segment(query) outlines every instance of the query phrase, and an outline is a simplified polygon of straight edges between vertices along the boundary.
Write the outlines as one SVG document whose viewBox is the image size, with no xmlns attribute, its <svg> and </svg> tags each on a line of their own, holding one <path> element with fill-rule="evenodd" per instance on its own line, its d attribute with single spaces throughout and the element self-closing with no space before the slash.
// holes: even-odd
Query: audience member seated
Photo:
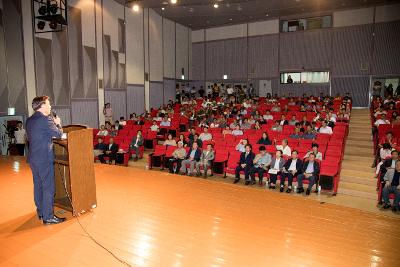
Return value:
<svg viewBox="0 0 400 267">
<path fill-rule="evenodd" d="M 208 128 L 206 126 L 203 130 L 203 133 L 200 134 L 199 138 L 202 142 L 207 141 L 213 140 L 212 139 L 212 134 L 208 132 Z"/>
<path fill-rule="evenodd" d="M 275 120 L 275 124 L 271 127 L 272 132 L 273 131 L 281 132 L 283 128 L 282 127 L 280 124 L 280 121 L 278 120 L 276 122 Z"/>
<path fill-rule="evenodd" d="M 240 160 L 235 170 L 235 178 L 234 183 L 238 183 L 240 180 L 240 172 L 244 170 L 245 178 L 245 183 L 247 186 L 250 182 L 249 177 L 251 168 L 253 167 L 253 161 L 255 156 L 253 152 L 252 151 L 252 147 L 250 144 L 246 144 L 245 148 L 245 152 L 242 152 L 240 156 Z"/>
<path fill-rule="evenodd" d="M 288 145 L 288 141 L 287 139 L 283 139 L 281 142 L 281 145 L 276 145 L 276 149 L 279 150 L 281 150 L 283 155 L 290 156 L 291 156 L 291 149 Z"/>
<path fill-rule="evenodd" d="M 272 143 L 268 136 L 268 135 L 265 131 L 264 133 L 263 131 L 262 136 L 257 142 L 257 144 L 267 145 L 271 145 Z"/>
<path fill-rule="evenodd" d="M 247 121 L 249 120 L 245 118 L 242 123 L 241 125 L 241 129 L 244 130 L 252 129 L 251 128 L 251 124 Z"/>
<path fill-rule="evenodd" d="M 313 153 L 315 155 L 315 159 L 322 161 L 323 160 L 323 156 L 321 152 L 318 151 L 319 147 L 319 145 L 315 143 L 312 143 L 311 148 L 311 150 L 306 153 L 306 155 L 302 158 L 304 159 L 308 158 L 311 153 Z"/>
<path fill-rule="evenodd" d="M 101 125 L 100 128 L 99 133 L 98 131 L 97 136 L 106 136 L 108 135 L 108 131 L 106 130 L 104 125 Z"/>
<path fill-rule="evenodd" d="M 263 119 L 266 121 L 271 120 L 273 120 L 273 116 L 271 115 L 269 109 L 268 111 L 267 109 L 266 114 L 263 115 Z"/>
<path fill-rule="evenodd" d="M 283 113 L 281 116 L 281 119 L 279 121 L 279 125 L 284 126 L 284 125 L 288 125 L 288 120 L 287 122 L 286 117 Z"/>
<path fill-rule="evenodd" d="M 316 138 L 316 134 L 315 129 L 314 131 L 311 125 L 307 125 L 306 128 L 306 129 L 302 136 L 303 139 L 314 139 Z"/>
<path fill-rule="evenodd" d="M 212 165 L 212 161 L 214 160 L 214 153 L 212 144 L 208 144 L 206 150 L 205 150 L 202 152 L 200 160 L 197 163 L 196 161 L 196 166 L 197 176 L 201 176 L 200 167 L 203 167 L 204 173 L 203 175 L 205 179 L 207 177 L 207 173 L 208 167 Z"/>
<path fill-rule="evenodd" d="M 184 148 L 185 147 L 188 145 L 188 144 L 183 134 L 180 134 L 177 142 L 182 142 Z"/>
<path fill-rule="evenodd" d="M 384 176 L 389 169 L 394 169 L 397 161 L 398 161 L 399 156 L 399 152 L 397 150 L 393 150 L 392 152 L 391 150 L 391 157 L 388 159 L 384 160 L 380 167 L 380 173 L 381 177 L 385 177 Z"/>
<path fill-rule="evenodd" d="M 238 125 L 236 125 L 234 129 L 231 133 L 232 135 L 237 136 L 243 135 L 243 131 L 241 129 L 240 131 L 240 126 Z"/>
<path fill-rule="evenodd" d="M 304 129 L 302 128 L 295 127 L 294 131 L 295 131 L 294 133 L 289 136 L 289 138 L 294 139 L 302 139 L 303 137 L 303 135 Z"/>
<path fill-rule="evenodd" d="M 196 162 L 198 162 L 200 160 L 201 156 L 201 151 L 198 146 L 196 142 L 194 142 L 191 148 L 186 156 L 185 160 L 182 161 L 182 165 L 180 171 L 181 174 L 186 174 L 190 176 L 192 176 Z M 190 165 L 188 172 L 187 170 L 187 165 Z"/>
<path fill-rule="evenodd" d="M 383 181 L 384 179 L 384 183 L 382 191 L 383 209 L 387 209 L 391 207 L 391 206 L 389 198 L 390 194 L 394 194 L 395 196 L 392 207 L 392 211 L 395 212 L 399 211 L 400 195 L 400 187 L 399 183 L 400 173 L 400 161 L 397 161 L 395 165 L 395 169 L 389 169 L 384 176 Z"/>
<path fill-rule="evenodd" d="M 286 193 L 291 193 L 292 189 L 292 184 L 293 180 L 302 170 L 302 166 L 303 162 L 299 159 L 298 158 L 298 151 L 293 149 L 291 158 L 286 161 L 281 174 L 280 179 L 280 192 L 284 191 L 285 180 L 287 179 L 288 181 L 288 187 L 286 191 Z"/>
<path fill-rule="evenodd" d="M 380 118 L 375 121 L 374 125 L 377 127 L 380 125 L 386 124 L 390 124 L 389 120 L 386 119 L 386 115 L 384 114 L 382 114 Z"/>
<path fill-rule="evenodd" d="M 118 130 L 116 130 L 114 125 L 112 125 L 110 130 L 109 131 L 109 136 L 112 137 L 116 137 L 118 134 Z"/>
<path fill-rule="evenodd" d="M 159 132 L 159 127 L 157 123 L 157 121 L 153 121 L 153 123 L 150 128 L 151 131 L 155 132 Z"/>
<path fill-rule="evenodd" d="M 190 131 L 190 133 L 188 137 L 190 141 L 193 141 L 194 139 L 195 134 L 196 136 L 196 129 L 195 128 L 191 128 Z"/>
<path fill-rule="evenodd" d="M 297 176 L 297 180 L 298 184 L 297 193 L 301 194 L 302 193 L 304 192 L 303 184 L 303 180 L 306 179 L 309 181 L 307 190 L 306 191 L 306 195 L 309 195 L 311 191 L 313 186 L 316 182 L 318 180 L 320 169 L 319 163 L 315 160 L 315 156 L 313 153 L 309 153 L 308 161 L 305 161 L 302 168 L 302 173 Z"/>
<path fill-rule="evenodd" d="M 163 145 L 168 146 L 176 146 L 177 144 L 176 145 L 176 140 L 174 139 L 173 138 L 172 134 L 168 134 L 167 137 L 168 138 L 164 141 Z"/>
<path fill-rule="evenodd" d="M 298 124 L 298 120 L 296 119 L 296 115 L 292 115 L 292 118 L 288 121 L 288 125 L 292 125 L 292 126 L 296 125 L 297 122 Z"/>
<path fill-rule="evenodd" d="M 181 168 L 182 161 L 186 158 L 186 150 L 183 146 L 183 142 L 182 141 L 178 141 L 177 145 L 179 145 L 177 147 L 172 154 L 171 160 L 170 158 L 169 161 L 169 169 L 170 173 L 174 173 L 177 174 Z M 176 163 L 176 166 L 174 166 L 174 163 Z"/>
<path fill-rule="evenodd" d="M 225 138 L 225 135 L 230 134 L 232 134 L 232 132 L 230 128 L 228 127 L 230 126 L 226 126 L 224 130 L 223 129 L 222 134 Z"/>
<path fill-rule="evenodd" d="M 333 132 L 333 131 L 331 127 L 326 124 L 328 123 L 324 120 L 323 122 L 322 120 L 322 124 L 320 128 L 319 129 L 319 133 L 328 134 L 332 134 Z"/>
<path fill-rule="evenodd" d="M 276 187 L 277 176 L 280 174 L 283 169 L 284 163 L 285 165 L 285 161 L 282 157 L 282 153 L 283 154 L 282 150 L 278 149 L 275 154 L 275 157 L 272 158 L 269 171 L 268 170 L 269 176 L 269 188 L 271 189 L 275 189 Z"/>
<path fill-rule="evenodd" d="M 256 182 L 255 179 L 255 175 L 257 172 L 259 179 L 259 185 L 262 186 L 263 184 L 263 177 L 265 172 L 268 171 L 269 167 L 271 163 L 271 156 L 268 152 L 267 154 L 266 151 L 265 146 L 260 146 L 259 149 L 259 154 L 256 155 L 253 161 L 253 166 L 250 170 L 251 183 L 253 186 Z"/>
<path fill-rule="evenodd" d="M 202 140 L 199 139 L 199 135 L 196 133 L 195 135 L 194 133 L 194 138 L 193 140 L 189 140 L 189 142 L 188 146 L 191 147 L 193 146 L 193 143 L 196 143 L 200 149 L 200 146 L 201 148 L 203 144 Z"/>
<path fill-rule="evenodd" d="M 93 154 L 94 152 L 94 157 L 98 157 L 99 155 L 103 154 L 106 149 L 107 149 L 107 146 L 104 142 L 103 144 L 103 140 L 102 138 L 98 138 L 98 142 L 94 147 L 94 149 Z"/>
<path fill-rule="evenodd" d="M 134 161 L 137 161 L 138 157 L 139 159 L 140 152 L 139 150 L 140 146 L 143 146 L 144 139 L 142 135 L 142 131 L 138 129 L 137 134 L 132 140 L 130 145 L 130 149 L 135 151 L 135 154 Z"/>
<path fill-rule="evenodd" d="M 124 125 L 125 127 L 127 123 L 126 122 L 126 121 L 124 117 L 120 117 L 119 124 L 120 125 L 124 127 Z"/>
<path fill-rule="evenodd" d="M 246 151 L 246 145 L 248 144 L 248 140 L 246 139 L 241 139 L 238 144 L 237 144 L 235 149 L 240 152 L 242 152 L 242 153 Z"/>
<path fill-rule="evenodd" d="M 112 164 L 113 159 L 115 162 L 116 158 L 116 157 L 119 147 L 116 143 L 115 145 L 113 138 L 109 138 L 109 143 L 103 153 L 102 155 L 101 153 L 98 157 L 101 163 L 106 163 L 104 157 L 108 157 L 109 158 L 109 162 L 107 163 Z"/>
<path fill-rule="evenodd" d="M 170 121 L 169 121 L 167 116 L 164 116 L 162 119 L 161 123 L 160 121 L 160 126 L 167 127 L 169 127 L 171 125 Z"/>
<path fill-rule="evenodd" d="M 372 168 L 376 167 L 375 177 L 377 177 L 379 173 L 380 169 L 380 168 L 385 160 L 391 157 L 392 148 L 389 143 L 384 143 L 380 149 L 378 155 L 373 164 Z"/>
</svg>

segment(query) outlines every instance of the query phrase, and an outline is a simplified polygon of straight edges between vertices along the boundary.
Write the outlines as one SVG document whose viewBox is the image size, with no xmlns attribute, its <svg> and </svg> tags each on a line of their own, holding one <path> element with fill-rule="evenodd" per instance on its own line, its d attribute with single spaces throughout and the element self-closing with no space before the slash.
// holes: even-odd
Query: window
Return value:
<svg viewBox="0 0 400 267">
<path fill-rule="evenodd" d="M 283 84 L 298 83 L 329 83 L 329 72 L 325 71 L 316 71 L 312 72 L 297 72 L 285 73 L 281 73 L 281 83 Z"/>
<path fill-rule="evenodd" d="M 328 16 L 315 17 L 296 19 L 289 20 L 285 20 L 281 21 L 281 32 L 291 32 L 307 30 L 326 28 L 328 28 L 332 27 L 332 18 L 329 14 Z"/>
</svg>

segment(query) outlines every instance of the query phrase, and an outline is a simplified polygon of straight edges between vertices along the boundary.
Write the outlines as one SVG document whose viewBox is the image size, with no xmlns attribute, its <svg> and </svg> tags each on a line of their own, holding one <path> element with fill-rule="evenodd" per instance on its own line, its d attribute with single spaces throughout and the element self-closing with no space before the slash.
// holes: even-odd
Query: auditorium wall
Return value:
<svg viewBox="0 0 400 267">
<path fill-rule="evenodd" d="M 26 115 L 32 114 L 30 103 L 34 96 L 45 94 L 51 97 L 53 107 L 65 123 L 85 124 L 92 127 L 98 127 L 104 120 L 102 112 L 104 103 L 111 102 L 116 120 L 121 116 L 127 117 L 131 112 L 142 113 L 147 109 L 166 103 L 175 96 L 175 80 L 180 79 L 183 71 L 187 80 L 191 78 L 191 29 L 164 18 L 151 9 L 141 9 L 137 13 L 113 0 L 68 0 L 68 27 L 63 32 L 45 33 L 36 33 L 32 26 L 31 1 L 8 1 L 0 0 L 0 114 L 7 114 L 7 107 L 14 107 L 17 114 Z"/>
<path fill-rule="evenodd" d="M 400 4 L 388 6 L 380 6 L 331 12 L 334 27 L 325 29 L 285 33 L 279 33 L 279 27 L 280 23 L 278 19 L 197 30 L 192 32 L 192 70 L 193 84 L 204 84 L 208 82 L 223 82 L 223 74 L 229 77 L 225 82 L 242 80 L 252 83 L 257 92 L 259 80 L 271 80 L 272 92 L 282 96 L 290 93 L 294 95 L 328 93 L 333 94 L 350 92 L 353 96 L 355 106 L 367 106 L 369 102 L 370 79 L 374 77 L 381 76 L 400 76 L 400 50 L 398 46 L 400 35 Z M 330 72 L 330 84 L 280 84 L 280 72 L 294 72 L 303 70 L 314 71 L 322 70 Z"/>
</svg>

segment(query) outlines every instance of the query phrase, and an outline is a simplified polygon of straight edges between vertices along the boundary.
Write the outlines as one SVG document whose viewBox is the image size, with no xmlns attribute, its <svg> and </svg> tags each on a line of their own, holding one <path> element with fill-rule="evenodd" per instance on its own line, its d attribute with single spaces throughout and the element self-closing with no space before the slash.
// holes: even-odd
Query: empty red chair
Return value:
<svg viewBox="0 0 400 267">
<path fill-rule="evenodd" d="M 161 168 L 163 167 L 163 163 L 162 160 L 166 152 L 166 146 L 162 145 L 156 145 L 155 150 L 154 152 L 149 154 L 149 167 L 151 170 L 156 160 L 156 164 L 154 165 L 158 165 L 158 162 Z"/>
<path fill-rule="evenodd" d="M 224 169 L 224 176 L 225 178 L 227 173 L 231 174 L 235 174 L 235 170 L 238 165 L 238 164 L 240 161 L 240 153 L 230 153 L 226 166 Z"/>
</svg>

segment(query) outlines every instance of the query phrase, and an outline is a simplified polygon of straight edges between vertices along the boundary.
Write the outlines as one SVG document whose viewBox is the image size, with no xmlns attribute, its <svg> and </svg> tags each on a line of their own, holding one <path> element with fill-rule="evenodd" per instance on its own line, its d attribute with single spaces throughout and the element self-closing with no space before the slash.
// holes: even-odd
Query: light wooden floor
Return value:
<svg viewBox="0 0 400 267">
<path fill-rule="evenodd" d="M 319 202 L 306 198 L 207 180 L 139 169 L 95 164 L 98 206 L 93 212 L 80 217 L 81 222 L 97 240 L 134 266 L 241 266 L 399 266 L 400 258 L 398 247 L 400 243 L 400 219 L 370 213 L 355 209 Z M 1 203 L 0 228 L 0 266 L 123 266 L 84 235 L 76 220 L 72 218 L 60 225 L 44 226 L 36 219 L 34 210 L 31 173 L 25 162 L 19 158 L 4 158 L 0 159 L 0 199 Z"/>
</svg>

